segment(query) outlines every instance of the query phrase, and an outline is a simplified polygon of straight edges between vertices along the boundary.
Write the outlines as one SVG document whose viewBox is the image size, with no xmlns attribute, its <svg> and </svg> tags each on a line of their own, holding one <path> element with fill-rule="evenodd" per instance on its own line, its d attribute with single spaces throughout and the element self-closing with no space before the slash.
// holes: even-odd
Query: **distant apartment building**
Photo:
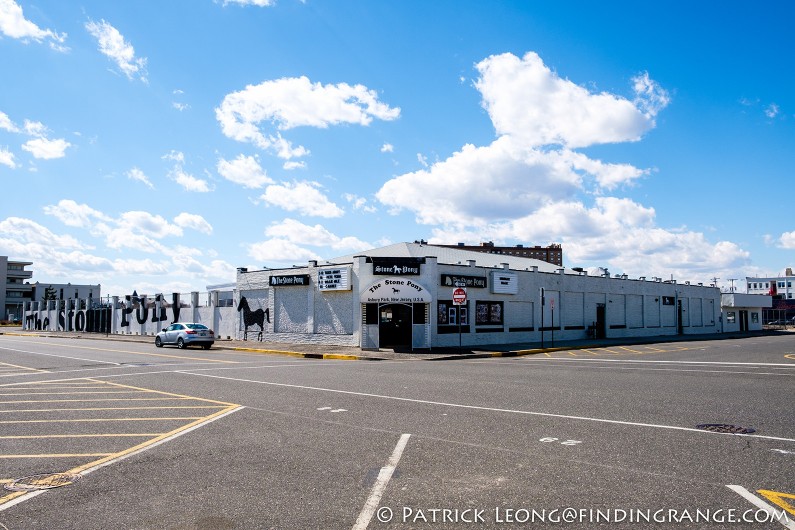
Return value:
<svg viewBox="0 0 795 530">
<path fill-rule="evenodd" d="M 26 267 L 32 265 L 32 262 L 11 260 L 6 256 L 0 256 L 0 281 L 5 288 L 0 289 L 0 308 L 2 308 L 2 314 L 0 314 L 0 319 L 8 320 L 21 319 L 23 309 L 26 302 L 31 300 L 31 286 L 24 282 L 32 277 L 32 271 L 25 270 Z"/>
<path fill-rule="evenodd" d="M 562 267 L 563 263 L 562 256 L 562 248 L 560 244 L 551 244 L 547 247 L 535 246 L 526 246 L 521 244 L 514 246 L 497 246 L 492 242 L 483 242 L 478 245 L 467 245 L 463 243 L 459 243 L 456 245 L 436 245 L 438 246 L 462 250 L 496 254 L 508 255 L 518 257 L 538 259 Z"/>
<path fill-rule="evenodd" d="M 77 300 L 91 300 L 98 303 L 101 297 L 101 284 L 88 284 L 82 285 L 68 283 L 66 284 L 36 282 L 30 286 L 31 290 L 31 300 L 35 302 L 42 302 L 47 296 L 49 299 L 64 300 L 72 299 Z"/>
<path fill-rule="evenodd" d="M 795 289 L 793 286 L 795 279 L 792 268 L 786 268 L 785 275 L 777 277 L 746 277 L 747 287 L 748 294 L 760 294 L 772 296 L 774 300 L 787 300 L 795 298 Z"/>
</svg>

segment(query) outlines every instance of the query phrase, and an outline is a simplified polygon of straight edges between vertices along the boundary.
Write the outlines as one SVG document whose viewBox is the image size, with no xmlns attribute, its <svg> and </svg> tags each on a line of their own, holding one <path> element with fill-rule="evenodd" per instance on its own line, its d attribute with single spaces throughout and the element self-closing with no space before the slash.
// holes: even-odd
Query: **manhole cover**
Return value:
<svg viewBox="0 0 795 530">
<path fill-rule="evenodd" d="M 82 478 L 80 474 L 60 473 L 45 473 L 43 474 L 38 474 L 16 479 L 9 483 L 4 485 L 4 489 L 12 491 L 30 491 L 51 489 L 71 484 Z"/>
<path fill-rule="evenodd" d="M 700 424 L 695 427 L 698 429 L 719 433 L 744 434 L 749 434 L 757 431 L 752 428 L 748 428 L 727 424 Z"/>
</svg>

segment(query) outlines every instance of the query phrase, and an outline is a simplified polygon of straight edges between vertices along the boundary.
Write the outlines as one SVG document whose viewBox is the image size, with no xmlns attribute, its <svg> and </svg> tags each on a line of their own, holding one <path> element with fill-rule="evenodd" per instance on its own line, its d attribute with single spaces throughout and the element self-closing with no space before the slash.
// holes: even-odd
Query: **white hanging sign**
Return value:
<svg viewBox="0 0 795 530">
<path fill-rule="evenodd" d="M 361 303 L 430 303 L 432 299 L 431 293 L 421 285 L 414 281 L 406 278 L 396 277 L 377 281 L 368 288 L 361 292 Z"/>
</svg>

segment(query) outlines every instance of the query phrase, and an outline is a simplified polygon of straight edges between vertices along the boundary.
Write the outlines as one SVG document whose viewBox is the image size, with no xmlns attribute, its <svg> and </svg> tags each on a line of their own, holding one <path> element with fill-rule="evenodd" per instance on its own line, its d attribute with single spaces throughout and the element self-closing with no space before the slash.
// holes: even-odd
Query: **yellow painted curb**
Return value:
<svg viewBox="0 0 795 530">
<path fill-rule="evenodd" d="M 238 351 L 242 351 L 258 353 L 271 354 L 277 354 L 290 356 L 295 357 L 303 357 L 307 356 L 304 353 L 287 351 L 252 348 L 240 347 L 235 347 L 231 350 Z"/>
<path fill-rule="evenodd" d="M 339 354 L 323 354 L 323 359 L 346 360 L 361 360 L 358 356 L 353 355 Z"/>
</svg>

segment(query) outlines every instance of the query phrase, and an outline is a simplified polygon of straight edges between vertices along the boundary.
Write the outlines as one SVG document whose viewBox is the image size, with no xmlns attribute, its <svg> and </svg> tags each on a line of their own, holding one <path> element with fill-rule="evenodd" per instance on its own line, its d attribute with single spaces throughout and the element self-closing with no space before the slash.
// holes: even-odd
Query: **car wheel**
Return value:
<svg viewBox="0 0 795 530">
<path fill-rule="evenodd" d="M 210 344 L 207 344 L 202 347 L 206 350 L 209 350 L 211 346 Z"/>
<path fill-rule="evenodd" d="M 185 344 L 183 339 L 181 338 L 179 338 L 177 342 L 177 346 L 179 349 L 183 349 L 185 348 Z"/>
<path fill-rule="evenodd" d="M 163 346 L 163 344 L 160 337 L 158 335 L 155 339 L 155 346 L 159 348 Z"/>
</svg>

